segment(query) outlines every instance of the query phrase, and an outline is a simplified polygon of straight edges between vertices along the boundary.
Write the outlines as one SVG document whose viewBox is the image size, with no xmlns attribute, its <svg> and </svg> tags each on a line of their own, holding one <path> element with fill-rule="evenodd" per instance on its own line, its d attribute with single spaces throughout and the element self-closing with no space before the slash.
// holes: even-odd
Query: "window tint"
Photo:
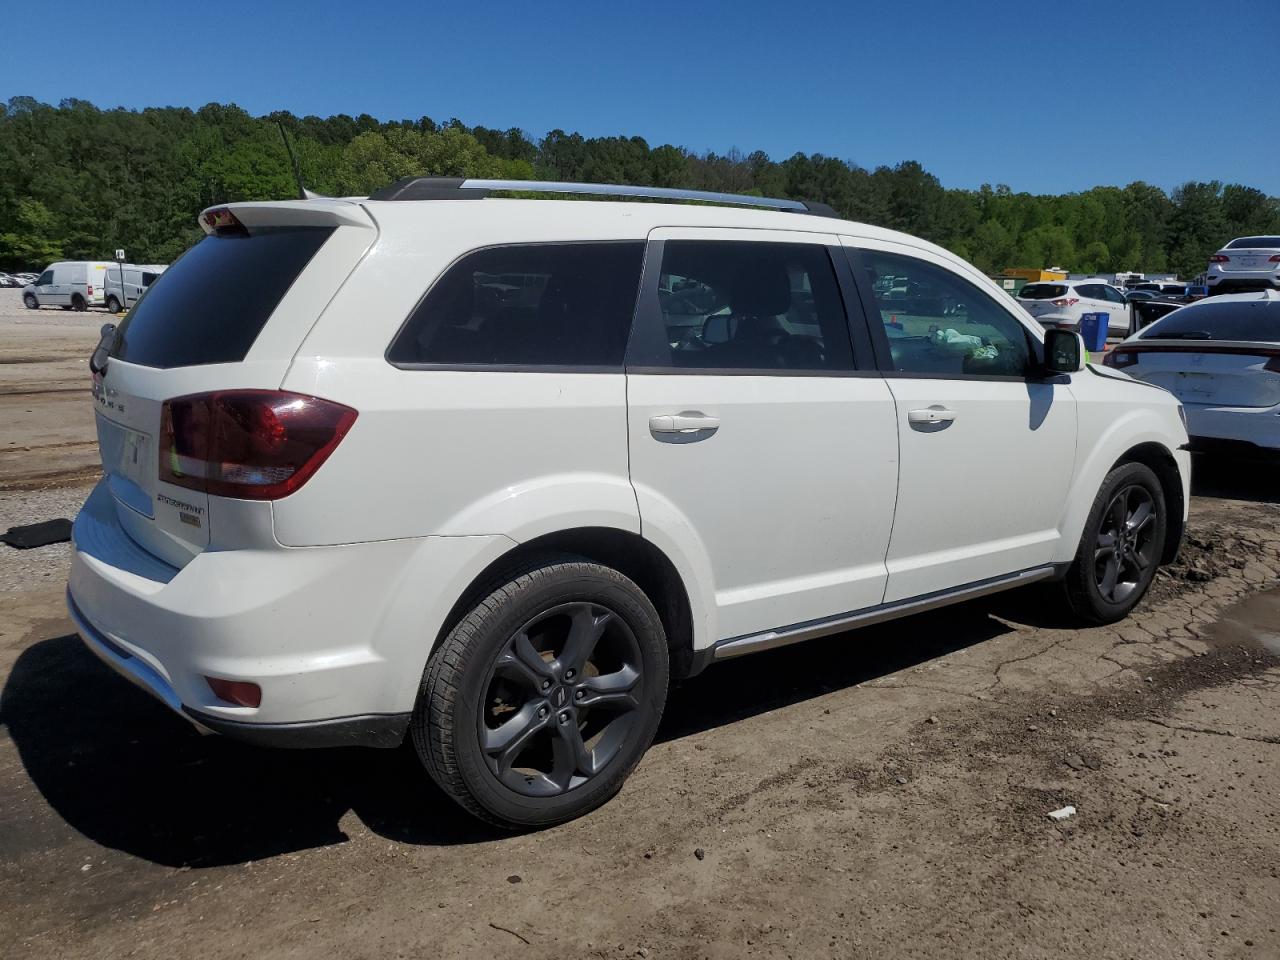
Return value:
<svg viewBox="0 0 1280 960">
<path fill-rule="evenodd" d="M 1142 330 L 1140 338 L 1210 339 L 1214 340 L 1280 342 L 1280 300 L 1217 304 L 1208 302 L 1178 309 Z"/>
<path fill-rule="evenodd" d="M 1280 248 L 1280 236 L 1257 236 L 1235 239 L 1227 245 L 1227 249 L 1269 249 Z"/>
<path fill-rule="evenodd" d="M 643 241 L 519 245 L 484 249 L 468 254 L 446 271 L 415 310 L 387 353 L 392 364 L 621 367 L 634 310 L 644 252 Z"/>
<path fill-rule="evenodd" d="M 1018 294 L 1018 298 L 1033 300 L 1050 300 L 1065 297 L 1067 293 L 1067 287 L 1061 284 L 1041 283 L 1026 284 Z"/>
<path fill-rule="evenodd" d="M 260 228 L 251 235 L 209 236 L 195 244 L 166 271 L 161 282 L 153 283 L 122 323 L 111 355 L 134 364 L 163 368 L 242 361 L 291 284 L 331 234 L 332 228 Z"/>
<path fill-rule="evenodd" d="M 141 282 L 144 287 L 148 287 L 156 280 L 159 275 L 152 272 L 143 272 L 141 275 Z"/>
<path fill-rule="evenodd" d="M 861 255 L 883 323 L 895 369 L 902 372 L 943 375 L 1026 376 L 1031 353 L 1025 329 L 1007 310 L 971 283 L 951 271 L 911 257 L 865 249 Z"/>
<path fill-rule="evenodd" d="M 1106 300 L 1117 303 L 1125 303 L 1124 296 L 1116 289 L 1107 285 L 1100 285 L 1100 288 Z"/>
<path fill-rule="evenodd" d="M 1105 299 L 1105 294 L 1101 285 L 1095 284 L 1079 284 L 1074 287 L 1077 296 L 1093 299 Z"/>
<path fill-rule="evenodd" d="M 642 363 L 685 368 L 779 371 L 847 371 L 854 365 L 844 305 L 829 254 L 824 245 L 762 242 L 673 240 L 664 243 L 657 295 L 665 340 L 657 349 L 658 356 L 642 359 Z"/>
<path fill-rule="evenodd" d="M 47 270 L 39 276 L 36 282 L 37 285 L 50 285 L 53 281 L 53 270 Z"/>
</svg>

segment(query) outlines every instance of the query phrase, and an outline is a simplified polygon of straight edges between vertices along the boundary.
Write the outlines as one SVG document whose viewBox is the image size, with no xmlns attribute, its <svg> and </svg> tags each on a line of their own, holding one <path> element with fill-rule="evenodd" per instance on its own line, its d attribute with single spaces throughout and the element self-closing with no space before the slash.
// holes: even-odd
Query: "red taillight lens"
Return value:
<svg viewBox="0 0 1280 960">
<path fill-rule="evenodd" d="M 1222 254 L 1215 254 L 1209 258 L 1209 263 L 1225 263 L 1230 261 L 1230 257 Z"/>
<path fill-rule="evenodd" d="M 354 409 L 326 400 L 285 391 L 233 390 L 183 397 L 164 401 L 161 415 L 159 476 L 162 481 L 219 496 L 272 501 L 286 496 L 300 488 L 338 445 L 358 416 Z"/>
<path fill-rule="evenodd" d="M 1116 349 L 1109 352 L 1104 356 L 1103 361 L 1104 365 L 1119 368 L 1126 367 L 1138 363 L 1138 353 Z"/>
<path fill-rule="evenodd" d="M 87 286 L 87 293 L 90 297 L 94 295 L 94 288 L 91 284 Z"/>
<path fill-rule="evenodd" d="M 1079 298 L 1062 298 L 1051 301 L 1054 306 L 1061 307 L 1067 307 L 1079 302 Z"/>
<path fill-rule="evenodd" d="M 234 235 L 248 235 L 248 231 L 235 216 L 233 212 L 225 208 L 218 208 L 206 212 L 203 216 L 204 221 L 211 231 L 219 236 Z"/>
<path fill-rule="evenodd" d="M 262 697 L 261 689 L 257 684 L 246 681 L 236 681 L 206 676 L 205 678 L 214 695 L 220 699 L 240 706 L 256 708 L 260 706 Z"/>
<path fill-rule="evenodd" d="M 1270 256 L 1268 262 L 1273 263 L 1280 263 L 1280 254 Z"/>
</svg>

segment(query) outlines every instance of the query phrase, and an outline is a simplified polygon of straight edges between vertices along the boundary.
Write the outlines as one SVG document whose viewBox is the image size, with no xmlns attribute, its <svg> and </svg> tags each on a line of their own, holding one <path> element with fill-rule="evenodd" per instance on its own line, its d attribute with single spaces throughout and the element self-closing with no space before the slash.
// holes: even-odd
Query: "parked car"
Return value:
<svg viewBox="0 0 1280 960">
<path fill-rule="evenodd" d="M 110 265 L 105 262 L 78 262 L 53 262 L 35 281 L 24 287 L 23 300 L 28 309 L 36 309 L 44 305 L 60 306 L 64 309 L 84 311 L 90 306 L 102 306 L 104 299 L 105 272 Z"/>
<path fill-rule="evenodd" d="M 1078 329 L 1081 316 L 1086 313 L 1106 313 L 1108 317 L 1108 336 L 1122 337 L 1128 334 L 1130 321 L 1128 302 L 1122 292 L 1102 279 L 1085 279 L 1026 284 L 1017 295 L 1018 302 L 1045 328 Z"/>
<path fill-rule="evenodd" d="M 1164 387 L 1183 402 L 1192 444 L 1206 450 L 1230 445 L 1243 452 L 1280 454 L 1280 291 L 1267 291 L 1214 297 L 1181 307 L 1116 346 L 1104 359 L 1104 363 L 1138 379 Z"/>
<path fill-rule="evenodd" d="M 1174 281 L 1143 281 L 1130 288 L 1131 291 L 1148 291 L 1158 294 L 1177 296 L 1182 296 L 1186 294 L 1187 288 L 1186 284 Z"/>
<path fill-rule="evenodd" d="M 1210 258 L 1207 274 L 1207 284 L 1211 292 L 1236 292 L 1253 290 L 1280 289 L 1280 236 L 1251 236 L 1234 239 Z"/>
<path fill-rule="evenodd" d="M 1066 602 L 1084 623 L 1123 619 L 1179 546 L 1189 498 L 1189 458 L 1177 401 L 1167 392 L 1086 362 L 1078 334 L 1040 328 L 977 269 L 927 241 L 840 219 L 818 204 L 653 188 L 426 179 L 403 180 L 364 199 L 237 203 L 201 214 L 206 234 L 102 341 L 91 360 L 104 476 L 76 518 L 68 606 L 83 640 L 98 657 L 200 727 L 261 744 L 398 746 L 407 735 L 434 780 L 471 813 L 506 827 L 540 827 L 585 813 L 614 795 L 654 738 L 670 682 L 727 659 L 1039 581 L 1060 581 Z M 704 201 L 694 204 L 484 198 L 493 189 Z M 691 333 L 690 304 L 705 313 Z"/>
<path fill-rule="evenodd" d="M 16 277 L 6 273 L 0 273 L 0 287 L 6 288 L 19 287 L 25 285 L 25 282 Z"/>
<path fill-rule="evenodd" d="M 108 312 L 115 314 L 132 306 L 158 277 L 167 269 L 167 265 L 113 264 L 106 272 L 104 283 L 104 305 Z"/>
<path fill-rule="evenodd" d="M 1123 292 L 1127 301 L 1131 302 L 1143 300 L 1150 300 L 1160 296 L 1159 292 L 1147 289 L 1130 289 Z"/>
</svg>

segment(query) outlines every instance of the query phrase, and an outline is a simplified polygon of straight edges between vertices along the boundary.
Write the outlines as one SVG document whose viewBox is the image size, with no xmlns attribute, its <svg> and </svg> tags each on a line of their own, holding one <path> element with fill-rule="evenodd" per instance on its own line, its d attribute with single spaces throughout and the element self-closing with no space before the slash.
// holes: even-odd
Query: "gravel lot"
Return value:
<svg viewBox="0 0 1280 960">
<path fill-rule="evenodd" d="M 1131 619 L 1112 628 L 1072 629 L 1038 591 L 1004 596 L 717 666 L 675 691 L 657 743 L 618 798 L 586 819 L 529 836 L 498 835 L 470 820 L 435 790 L 408 750 L 271 752 L 201 735 L 100 665 L 74 637 L 62 605 L 68 547 L 0 551 L 0 922 L 6 954 L 25 958 L 186 957 L 554 957 L 1179 958 L 1280 956 L 1280 537 L 1280 476 L 1250 466 L 1200 463 L 1187 548 Z M 105 315 L 23 311 L 15 291 L 0 291 L 0 527 L 73 514 L 96 467 L 85 360 Z M 1046 814 L 1069 804 L 1077 814 L 1059 822 Z"/>
</svg>

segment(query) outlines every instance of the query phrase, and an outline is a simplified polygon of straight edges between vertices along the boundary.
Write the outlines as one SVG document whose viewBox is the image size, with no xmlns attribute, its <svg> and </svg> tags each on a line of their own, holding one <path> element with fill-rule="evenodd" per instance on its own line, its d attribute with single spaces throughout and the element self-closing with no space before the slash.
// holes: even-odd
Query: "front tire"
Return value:
<svg viewBox="0 0 1280 960">
<path fill-rule="evenodd" d="M 28 293 L 23 296 L 24 306 L 28 309 L 34 310 L 39 308 L 39 304 L 38 300 L 34 294 Z"/>
<path fill-rule="evenodd" d="M 568 821 L 595 809 L 616 794 L 651 743 L 665 707 L 669 670 L 666 634 L 653 604 L 633 581 L 611 568 L 574 557 L 547 557 L 516 569 L 476 604 L 449 633 L 429 660 L 410 728 L 417 754 L 440 787 L 473 815 L 507 829 L 540 828 Z"/>
<path fill-rule="evenodd" d="M 1105 479 L 1095 499 L 1075 558 L 1065 580 L 1067 602 L 1073 612 L 1084 621 L 1096 624 L 1108 624 L 1124 619 L 1141 600 L 1150 586 L 1162 555 L 1167 534 L 1167 506 L 1159 480 L 1150 468 L 1140 463 L 1125 463 L 1113 469 Z"/>
</svg>

